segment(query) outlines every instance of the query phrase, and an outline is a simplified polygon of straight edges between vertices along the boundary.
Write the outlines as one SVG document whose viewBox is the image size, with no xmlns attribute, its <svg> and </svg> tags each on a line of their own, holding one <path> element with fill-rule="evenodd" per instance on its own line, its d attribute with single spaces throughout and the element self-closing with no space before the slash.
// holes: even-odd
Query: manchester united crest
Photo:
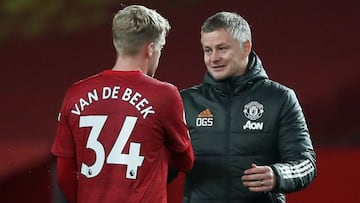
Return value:
<svg viewBox="0 0 360 203">
<path fill-rule="evenodd" d="M 250 120 L 256 120 L 260 118 L 264 112 L 264 110 L 263 105 L 256 101 L 252 101 L 250 102 L 244 106 L 244 110 L 243 111 L 247 119 L 248 118 Z"/>
</svg>

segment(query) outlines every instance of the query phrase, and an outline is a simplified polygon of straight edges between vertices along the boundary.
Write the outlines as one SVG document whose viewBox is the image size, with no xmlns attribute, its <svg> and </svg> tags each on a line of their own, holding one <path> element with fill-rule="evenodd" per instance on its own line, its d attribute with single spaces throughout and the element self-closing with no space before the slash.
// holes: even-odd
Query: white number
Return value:
<svg viewBox="0 0 360 203">
<path fill-rule="evenodd" d="M 121 153 L 123 150 L 128 140 L 137 120 L 137 117 L 133 117 L 127 116 L 117 139 L 107 159 L 107 163 L 114 164 L 120 164 L 127 165 L 127 167 L 126 178 L 131 179 L 136 179 L 137 173 L 137 168 L 142 165 L 142 164 L 144 157 L 140 155 L 139 157 L 141 144 L 132 142 L 130 144 L 129 150 L 129 154 L 123 154 Z"/>
<path fill-rule="evenodd" d="M 111 164 L 120 164 L 127 165 L 126 178 L 131 179 L 136 179 L 138 167 L 142 165 L 145 156 L 140 156 L 140 152 L 141 144 L 139 143 L 130 142 L 129 154 L 123 154 L 122 152 L 135 126 L 138 117 L 127 116 L 122 127 L 120 132 L 107 158 L 106 163 Z M 105 151 L 103 145 L 97 140 L 105 123 L 108 116 L 80 116 L 79 127 L 92 127 L 87 141 L 86 148 L 89 148 L 95 151 L 96 159 L 93 165 L 89 166 L 82 162 L 81 170 L 81 174 L 85 175 L 86 177 L 91 178 L 97 176 L 101 171 L 104 163 L 105 157 Z"/>
</svg>

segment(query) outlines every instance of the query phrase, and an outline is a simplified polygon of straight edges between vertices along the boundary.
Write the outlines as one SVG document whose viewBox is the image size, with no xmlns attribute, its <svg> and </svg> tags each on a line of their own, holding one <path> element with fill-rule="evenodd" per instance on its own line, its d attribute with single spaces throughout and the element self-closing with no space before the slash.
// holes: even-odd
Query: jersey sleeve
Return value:
<svg viewBox="0 0 360 203">
<path fill-rule="evenodd" d="M 56 134 L 53 143 L 51 150 L 52 154 L 56 155 L 55 156 L 71 158 L 71 157 L 75 157 L 75 149 L 72 134 L 70 125 L 69 120 L 69 111 L 67 107 L 67 97 L 65 96 L 64 100 L 59 112 L 58 119 Z"/>
<path fill-rule="evenodd" d="M 183 104 L 179 93 L 176 87 L 173 87 L 172 91 L 170 96 L 167 96 L 167 105 L 164 111 L 164 126 L 165 132 L 167 136 L 167 144 L 171 151 L 178 152 L 184 152 L 189 146 L 191 144 L 188 130 L 185 122 Z"/>
<path fill-rule="evenodd" d="M 57 176 L 59 185 L 61 189 L 69 203 L 76 203 L 77 201 L 77 193 L 78 179 L 77 181 L 76 159 L 74 158 L 68 158 L 58 157 L 57 160 Z"/>
<path fill-rule="evenodd" d="M 194 163 L 194 155 L 187 126 L 186 126 L 184 114 L 183 103 L 177 88 L 175 86 L 172 91 L 172 95 L 168 97 L 168 105 L 165 112 L 165 116 L 166 120 L 164 123 L 165 132 L 167 137 L 167 145 L 170 151 L 170 158 L 169 163 L 170 167 L 179 170 L 186 172 L 190 170 Z"/>
</svg>

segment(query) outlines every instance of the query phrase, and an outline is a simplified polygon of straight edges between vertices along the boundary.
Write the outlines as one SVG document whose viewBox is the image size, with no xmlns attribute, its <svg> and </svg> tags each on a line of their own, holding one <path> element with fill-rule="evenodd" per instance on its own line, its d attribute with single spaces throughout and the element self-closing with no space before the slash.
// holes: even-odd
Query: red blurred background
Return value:
<svg viewBox="0 0 360 203">
<path fill-rule="evenodd" d="M 161 80 L 170 82 L 182 89 L 201 82 L 205 71 L 200 44 L 200 26 L 208 16 L 223 10 L 238 12 L 250 22 L 253 36 L 253 48 L 261 58 L 268 74 L 272 79 L 294 88 L 301 103 L 308 122 L 318 159 L 318 175 L 313 184 L 304 190 L 287 196 L 289 203 L 316 202 L 360 202 L 359 186 L 360 176 L 358 172 L 360 152 L 359 113 L 358 102 L 360 98 L 360 69 L 356 62 L 359 55 L 360 39 L 359 14 L 356 0 L 348 0 L 331 2 L 323 0 L 315 1 L 306 0 L 293 2 L 282 0 L 271 2 L 256 0 L 230 0 L 226 1 L 204 0 L 181 0 L 173 2 L 163 0 L 139 1 L 94 0 L 87 3 L 77 3 L 68 0 L 60 1 L 30 0 L 26 2 L 18 0 L 5 0 L 0 3 L 0 62 L 2 70 L 1 89 L 2 94 L 1 101 L 3 108 L 0 119 L 0 202 L 36 202 L 40 203 L 63 202 L 55 181 L 54 161 L 49 152 L 55 133 L 57 113 L 66 90 L 72 83 L 103 70 L 111 68 L 115 60 L 115 51 L 112 45 L 111 30 L 112 15 L 123 5 L 142 4 L 155 9 L 168 18 L 172 26 L 156 77 Z M 169 203 L 181 203 L 183 174 L 169 186 Z"/>
</svg>

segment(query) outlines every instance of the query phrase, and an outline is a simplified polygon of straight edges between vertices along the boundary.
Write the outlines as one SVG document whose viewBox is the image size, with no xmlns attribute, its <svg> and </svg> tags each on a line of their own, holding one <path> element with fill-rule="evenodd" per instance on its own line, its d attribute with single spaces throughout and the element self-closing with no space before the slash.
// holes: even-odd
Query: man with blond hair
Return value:
<svg viewBox="0 0 360 203">
<path fill-rule="evenodd" d="M 168 21 L 154 10 L 138 5 L 131 5 L 119 11 L 113 18 L 113 42 L 117 52 L 117 59 L 113 68 L 80 81 L 71 86 L 67 92 L 60 110 L 57 132 L 52 148 L 52 152 L 57 158 L 57 173 L 60 187 L 69 202 L 90 203 L 136 202 L 167 203 L 166 190 L 167 169 L 169 165 L 182 171 L 189 171 L 193 164 L 194 158 L 191 144 L 184 118 L 183 104 L 177 88 L 170 84 L 153 78 L 157 68 L 162 49 L 165 44 L 165 39 L 170 29 Z"/>
</svg>

